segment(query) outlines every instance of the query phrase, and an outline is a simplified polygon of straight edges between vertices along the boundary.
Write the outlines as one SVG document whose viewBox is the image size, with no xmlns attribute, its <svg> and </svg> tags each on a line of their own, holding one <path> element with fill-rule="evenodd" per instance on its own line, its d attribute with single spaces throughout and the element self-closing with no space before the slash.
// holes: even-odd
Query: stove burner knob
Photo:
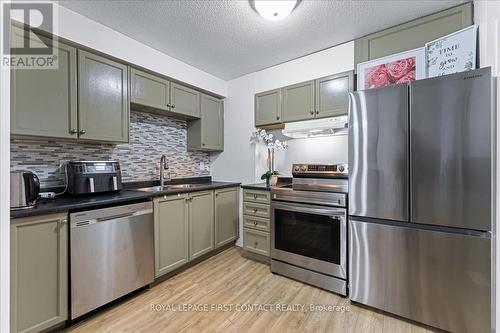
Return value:
<svg viewBox="0 0 500 333">
<path fill-rule="evenodd" d="M 294 171 L 298 172 L 300 169 L 300 168 L 298 165 L 294 167 Z"/>
<path fill-rule="evenodd" d="M 344 166 L 339 166 L 338 170 L 341 172 L 344 172 L 345 169 Z"/>
<path fill-rule="evenodd" d="M 301 167 L 301 171 L 304 172 L 308 171 L 307 170 L 307 166 L 303 165 Z"/>
</svg>

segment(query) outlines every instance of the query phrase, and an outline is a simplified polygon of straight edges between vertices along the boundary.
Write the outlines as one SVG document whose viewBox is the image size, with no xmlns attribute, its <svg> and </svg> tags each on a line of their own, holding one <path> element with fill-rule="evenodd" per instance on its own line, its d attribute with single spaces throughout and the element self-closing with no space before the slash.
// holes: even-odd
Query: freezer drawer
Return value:
<svg viewBox="0 0 500 333">
<path fill-rule="evenodd" d="M 442 232 L 399 226 L 359 221 L 351 218 L 349 222 L 349 257 L 350 271 L 349 278 L 350 298 L 355 301 L 429 325 L 453 332 L 491 332 L 491 303 L 490 238 L 484 237 Z"/>
<path fill-rule="evenodd" d="M 411 222 L 461 228 L 491 231 L 491 186 L 492 182 L 491 157 L 492 148 L 491 137 L 492 116 L 491 105 L 491 68 L 483 69 L 412 82 L 410 86 L 410 102 L 411 202 Z"/>
<path fill-rule="evenodd" d="M 404 84 L 350 93 L 349 146 L 349 211 L 350 215 L 396 220 L 409 220 L 408 201 L 408 176 L 409 170 L 408 153 L 408 86 Z"/>
</svg>

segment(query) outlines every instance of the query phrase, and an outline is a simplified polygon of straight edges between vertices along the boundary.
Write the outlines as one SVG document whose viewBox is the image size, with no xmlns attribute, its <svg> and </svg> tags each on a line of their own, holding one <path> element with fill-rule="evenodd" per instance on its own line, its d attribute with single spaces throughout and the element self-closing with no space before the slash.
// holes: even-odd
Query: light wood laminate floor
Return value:
<svg viewBox="0 0 500 333">
<path fill-rule="evenodd" d="M 269 266 L 243 257 L 240 249 L 232 247 L 131 298 L 125 300 L 67 329 L 66 332 L 219 332 L 256 332 L 260 333 L 275 332 L 407 332 L 417 333 L 432 332 L 430 329 L 351 303 L 347 298 L 271 273 Z M 284 306 L 303 305 L 309 308 L 310 304 L 319 305 L 335 305 L 348 307 L 345 312 L 325 311 L 282 311 L 276 308 L 258 309 L 247 311 L 246 307 L 254 304 L 279 304 Z M 189 306 L 197 306 L 199 311 L 187 311 Z M 209 308 L 216 306 L 224 307 L 221 312 Z"/>
</svg>

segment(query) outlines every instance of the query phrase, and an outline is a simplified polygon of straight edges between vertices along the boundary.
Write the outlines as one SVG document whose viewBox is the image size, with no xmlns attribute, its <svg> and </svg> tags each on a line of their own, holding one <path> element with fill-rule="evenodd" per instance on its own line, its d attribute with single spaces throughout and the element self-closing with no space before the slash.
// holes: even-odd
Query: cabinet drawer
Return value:
<svg viewBox="0 0 500 333">
<path fill-rule="evenodd" d="M 263 255 L 268 256 L 270 255 L 270 234 L 266 232 L 245 228 L 244 229 L 244 238 L 243 240 L 244 250 Z"/>
<path fill-rule="evenodd" d="M 258 230 L 265 231 L 269 232 L 270 228 L 270 220 L 266 218 L 255 217 L 253 216 L 244 215 L 243 218 L 243 226 L 247 228 L 250 228 Z"/>
<path fill-rule="evenodd" d="M 244 189 L 243 192 L 243 197 L 244 201 L 260 203 L 266 204 L 270 204 L 270 193 L 269 191 L 265 191 L 253 190 Z"/>
<path fill-rule="evenodd" d="M 260 204 L 256 203 L 244 202 L 243 205 L 243 214 L 248 215 L 260 217 L 269 218 L 270 216 L 270 206 L 268 205 Z"/>
</svg>

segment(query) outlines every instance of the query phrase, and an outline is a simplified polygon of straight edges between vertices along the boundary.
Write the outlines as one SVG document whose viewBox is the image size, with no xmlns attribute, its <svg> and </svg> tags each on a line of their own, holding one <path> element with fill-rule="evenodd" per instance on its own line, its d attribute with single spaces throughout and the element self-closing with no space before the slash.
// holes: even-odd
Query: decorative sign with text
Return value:
<svg viewBox="0 0 500 333">
<path fill-rule="evenodd" d="M 477 24 L 471 26 L 430 42 L 425 45 L 426 52 L 427 72 L 427 77 L 435 77 L 475 69 L 476 65 L 476 51 L 477 29 Z"/>
</svg>

